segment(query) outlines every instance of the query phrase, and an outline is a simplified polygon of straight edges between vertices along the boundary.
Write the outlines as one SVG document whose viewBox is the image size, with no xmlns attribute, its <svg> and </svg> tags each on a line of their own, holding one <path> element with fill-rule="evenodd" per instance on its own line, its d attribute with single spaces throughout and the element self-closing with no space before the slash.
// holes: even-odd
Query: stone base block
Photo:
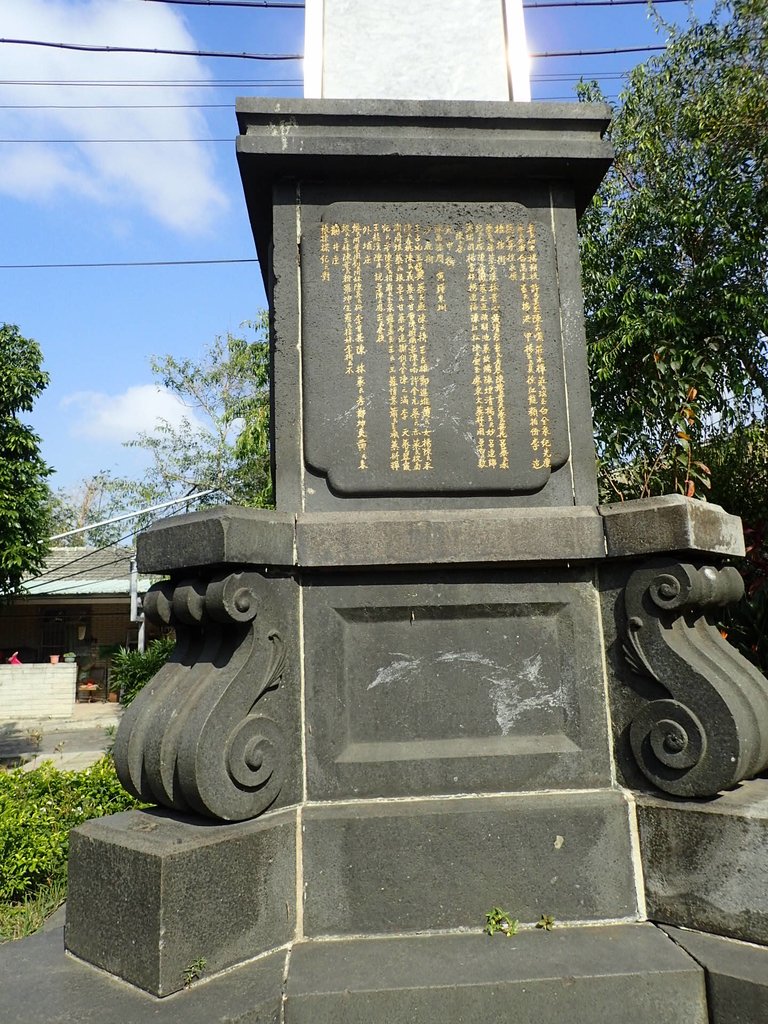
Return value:
<svg viewBox="0 0 768 1024">
<path fill-rule="evenodd" d="M 553 914 L 560 922 L 633 918 L 637 913 L 627 805 L 619 792 L 598 792 L 332 804 L 310 806 L 303 813 L 304 890 L 304 933 L 309 936 L 394 933 L 483 927 L 485 911 L 498 904 L 524 922 L 534 922 L 543 914 Z"/>
<path fill-rule="evenodd" d="M 234 825 L 213 824 L 156 811 L 131 811 L 87 822 L 71 833 L 66 945 L 71 953 L 159 997 L 180 990 L 193 974 L 215 973 L 287 943 L 293 936 L 295 925 L 295 811 L 274 812 L 252 822 Z"/>
<path fill-rule="evenodd" d="M 648 918 L 655 921 L 768 945 L 768 778 L 743 782 L 739 788 L 708 801 L 667 800 L 644 795 L 636 798 L 645 879 Z"/>
<path fill-rule="evenodd" d="M 764 1024 L 768 1019 L 768 949 L 731 939 L 665 926 L 664 931 L 705 969 L 707 976 L 707 993 L 711 1024 Z"/>
<path fill-rule="evenodd" d="M 658 1024 L 658 1020 L 703 1024 L 707 1022 L 704 976 L 700 967 L 659 930 L 646 924 L 609 927 L 565 929 L 548 933 L 527 931 L 511 938 L 463 935 L 308 943 L 293 947 L 286 990 L 284 1024 L 426 1024 L 433 1021 L 450 1024 L 558 1021 L 562 1024 Z"/>
</svg>

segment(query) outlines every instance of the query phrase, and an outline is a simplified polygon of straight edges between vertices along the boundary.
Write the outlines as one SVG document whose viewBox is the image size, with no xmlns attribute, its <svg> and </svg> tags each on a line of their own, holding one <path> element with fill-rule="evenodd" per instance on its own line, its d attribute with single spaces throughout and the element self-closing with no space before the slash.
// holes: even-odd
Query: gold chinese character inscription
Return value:
<svg viewBox="0 0 768 1024">
<path fill-rule="evenodd" d="M 507 378 L 523 350 L 531 469 L 546 470 L 552 466 L 552 439 L 549 416 L 549 392 L 539 274 L 539 251 L 536 224 L 468 221 L 462 225 L 426 224 L 403 220 L 392 223 L 322 223 L 320 237 L 321 281 L 327 284 L 340 275 L 343 325 L 342 344 L 344 373 L 354 379 L 358 470 L 369 470 L 366 363 L 368 340 L 386 355 L 389 438 L 389 470 L 399 473 L 424 472 L 434 469 L 429 326 L 435 317 L 450 316 L 449 279 L 462 273 L 464 306 L 455 312 L 468 317 L 475 427 L 474 447 L 478 470 L 510 470 L 510 449 Z M 511 288 L 518 294 L 522 337 L 505 334 L 501 294 Z M 373 305 L 364 302 L 364 277 L 373 284 Z M 366 336 L 365 323 L 373 327 Z"/>
</svg>

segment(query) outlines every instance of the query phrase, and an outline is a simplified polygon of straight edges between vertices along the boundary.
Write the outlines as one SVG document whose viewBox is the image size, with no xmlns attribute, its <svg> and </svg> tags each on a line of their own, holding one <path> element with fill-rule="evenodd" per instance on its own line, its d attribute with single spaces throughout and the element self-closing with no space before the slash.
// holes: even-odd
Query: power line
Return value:
<svg viewBox="0 0 768 1024">
<path fill-rule="evenodd" d="M 592 50 L 536 52 L 528 55 L 532 58 L 549 58 L 604 55 L 612 55 L 628 53 L 663 51 L 667 49 L 665 45 L 660 45 L 656 46 L 645 46 Z"/>
<path fill-rule="evenodd" d="M 144 0 L 144 2 L 154 2 L 198 6 L 219 7 L 237 7 L 271 9 L 304 9 L 304 2 L 291 2 L 291 0 Z M 634 2 L 647 2 L 647 0 L 634 0 Z M 671 0 L 661 0 L 661 2 L 671 2 Z"/>
<path fill-rule="evenodd" d="M 24 45 L 91 52 L 118 53 L 131 53 L 241 59 L 261 61 L 295 61 L 302 60 L 303 56 L 299 54 L 258 54 L 243 52 L 161 49 L 88 44 L 81 44 L 23 39 L 0 38 L 0 44 Z M 587 56 L 660 51 L 666 49 L 665 45 L 589 50 L 550 52 L 539 52 L 530 54 L 530 58 L 541 58 Z"/>
<path fill-rule="evenodd" d="M 303 87 L 303 79 L 274 79 L 262 80 L 240 79 L 227 79 L 151 80 L 147 79 L 137 80 L 115 80 L 0 80 L 0 86 L 89 87 L 115 87 L 119 88 L 132 87 L 148 88 L 169 87 L 192 88 L 229 88 L 270 86 Z"/>
<path fill-rule="evenodd" d="M 41 139 L 0 139 L 0 144 L 28 144 L 47 145 L 72 144 L 79 145 L 102 144 L 192 144 L 213 143 L 217 144 L 226 143 L 232 144 L 235 140 L 234 136 L 222 138 L 190 138 L 162 139 L 144 138 L 122 139 L 85 139 L 63 138 Z"/>
<path fill-rule="evenodd" d="M 226 82 L 235 82 L 231 87 L 276 85 L 288 87 L 301 87 L 304 83 L 300 80 L 279 79 L 259 81 L 243 80 L 224 80 L 184 82 L 166 81 L 161 83 L 147 82 L 113 82 L 22 81 L 6 82 L 0 81 L 0 85 L 40 85 L 65 87 L 71 85 L 121 86 L 130 85 L 145 87 L 153 87 L 157 84 L 168 85 L 202 85 L 220 88 Z M 108 104 L 0 104 L 0 109 L 43 109 L 48 110 L 65 109 L 69 110 L 112 109 L 232 109 L 232 103 L 124 104 Z M 582 78 L 598 78 L 602 80 L 618 80 L 624 77 L 625 72 L 585 71 L 579 73 L 540 73 L 531 75 L 531 82 L 538 83 L 578 81 Z M 645 4 L 646 0 L 637 0 Z"/>
<path fill-rule="evenodd" d="M 275 8 L 284 8 L 303 9 L 306 5 L 302 2 L 272 2 L 272 0 L 145 0 L 145 2 L 154 2 L 185 5 L 214 7 Z M 533 2 L 523 3 L 524 9 L 547 8 L 622 6 L 637 5 L 648 6 L 649 0 L 551 0 L 551 2 Z M 687 3 L 689 0 L 651 0 L 652 4 L 673 3 Z"/>
<path fill-rule="evenodd" d="M 0 109 L 34 109 L 57 110 L 61 109 L 72 110 L 132 109 L 232 109 L 232 103 L 221 103 L 217 104 L 0 104 Z"/>
<path fill-rule="evenodd" d="M 134 512 L 126 513 L 67 531 L 53 535 L 48 538 L 50 542 L 83 533 L 91 532 L 99 528 L 129 519 L 135 519 L 156 511 L 188 502 L 217 493 L 220 489 L 211 489 L 201 492 L 186 495 L 144 508 Z"/>
<path fill-rule="evenodd" d="M 179 260 L 147 261 L 128 261 L 69 263 L 17 264 L 0 265 L 0 270 L 35 269 L 56 269 L 134 267 L 178 266 L 236 264 L 259 263 L 257 258 L 242 258 L 240 259 Z"/>
<path fill-rule="evenodd" d="M 301 54 L 258 54 L 242 52 L 207 51 L 203 50 L 184 50 L 157 48 L 148 48 L 87 44 L 82 44 L 24 39 L 0 38 L 0 44 L 22 45 L 92 52 L 119 53 L 131 53 L 221 58 L 246 59 L 260 61 L 294 61 L 303 59 Z"/>
<path fill-rule="evenodd" d="M 525 9 L 550 8 L 567 8 L 578 7 L 582 8 L 593 7 L 619 7 L 635 5 L 649 6 L 649 0 L 552 0 L 548 2 L 544 0 L 544 2 L 531 2 L 522 4 Z M 688 0 L 650 0 L 651 5 L 667 3 L 688 3 Z"/>
</svg>

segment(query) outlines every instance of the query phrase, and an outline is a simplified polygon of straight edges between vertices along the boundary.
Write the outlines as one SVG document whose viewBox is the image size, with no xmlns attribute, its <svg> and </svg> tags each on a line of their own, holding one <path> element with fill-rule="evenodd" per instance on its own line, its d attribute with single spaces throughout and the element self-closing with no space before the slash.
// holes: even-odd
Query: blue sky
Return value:
<svg viewBox="0 0 768 1024">
<path fill-rule="evenodd" d="M 42 438 L 45 457 L 57 470 L 53 486 L 68 486 L 105 468 L 118 475 L 141 473 L 141 455 L 121 444 L 141 430 L 150 430 L 157 414 L 174 421 L 183 411 L 154 387 L 148 361 L 152 354 L 196 357 L 215 335 L 235 331 L 266 305 L 259 268 L 251 262 L 216 265 L 71 269 L 7 269 L 8 265 L 253 259 L 255 255 L 234 155 L 236 95 L 302 96 L 300 62 L 267 63 L 238 59 L 81 52 L 0 42 L 0 321 L 13 323 L 40 343 L 52 382 L 30 418 Z M 303 10 L 187 5 L 141 0 L 0 0 L 0 38 L 172 49 L 299 54 L 303 48 Z M 527 9 L 529 51 L 595 50 L 662 43 L 644 5 Z M 578 76 L 600 79 L 608 96 L 619 94 L 621 74 L 649 53 L 540 59 L 532 62 L 533 99 L 570 99 Z M 685 20 L 686 5 L 670 2 L 658 8 L 667 20 Z M 692 7 L 701 18 L 709 8 L 709 0 L 696 0 Z"/>
</svg>

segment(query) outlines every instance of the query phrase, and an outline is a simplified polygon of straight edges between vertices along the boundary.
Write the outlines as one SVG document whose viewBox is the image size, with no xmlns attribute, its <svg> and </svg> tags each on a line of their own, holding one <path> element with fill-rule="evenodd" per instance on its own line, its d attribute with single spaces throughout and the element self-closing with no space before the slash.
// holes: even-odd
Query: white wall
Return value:
<svg viewBox="0 0 768 1024">
<path fill-rule="evenodd" d="M 64 719 L 72 717 L 75 705 L 77 664 L 24 664 L 20 665 L 0 665 L 0 721 L 11 721 L 27 719 L 57 718 Z"/>
</svg>

